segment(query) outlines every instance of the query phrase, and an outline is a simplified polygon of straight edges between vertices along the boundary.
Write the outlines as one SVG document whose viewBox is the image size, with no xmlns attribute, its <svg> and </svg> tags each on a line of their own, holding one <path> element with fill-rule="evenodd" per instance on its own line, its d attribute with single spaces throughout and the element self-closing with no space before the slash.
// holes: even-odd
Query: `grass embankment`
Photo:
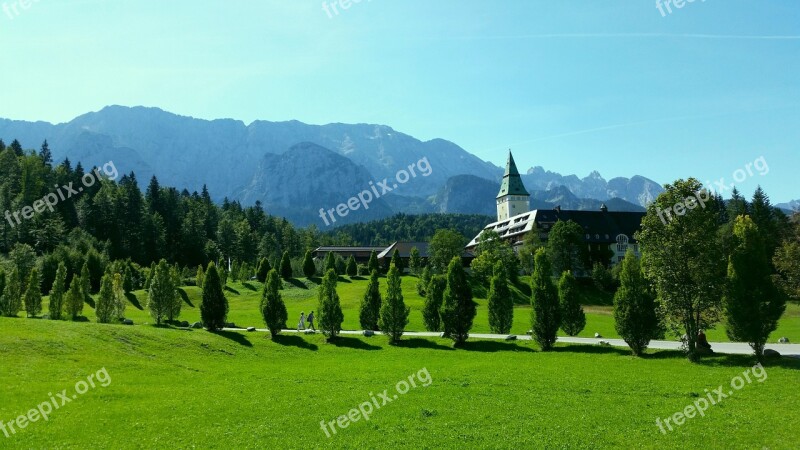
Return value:
<svg viewBox="0 0 800 450">
<path fill-rule="evenodd" d="M 400 347 L 388 347 L 386 337 L 347 337 L 328 345 L 321 336 L 286 336 L 274 343 L 264 333 L 187 331 L 165 328 L 19 319 L 0 319 L 0 419 L 6 423 L 65 389 L 72 393 L 76 382 L 105 367 L 111 381 L 108 387 L 95 387 L 51 414 L 48 422 L 38 421 L 7 439 L 0 433 L 0 448 L 617 448 L 796 448 L 795 426 L 800 417 L 796 406 L 800 389 L 800 360 L 784 360 L 767 365 L 767 381 L 749 384 L 674 431 L 662 435 L 655 422 L 681 411 L 718 386 L 726 386 L 753 363 L 749 357 L 716 356 L 692 365 L 678 352 L 654 352 L 642 359 L 630 357 L 625 350 L 593 346 L 559 345 L 553 353 L 540 353 L 531 342 L 470 341 L 464 349 L 453 350 L 447 341 L 436 339 L 406 339 Z M 387 389 L 391 398 L 397 383 L 426 368 L 433 383 L 418 387 L 372 413 L 370 421 L 359 420 L 328 439 L 319 422 L 332 421 Z M 243 308 L 234 307 L 242 319 L 248 320 Z M 255 299 L 236 298 L 244 307 Z"/>
</svg>

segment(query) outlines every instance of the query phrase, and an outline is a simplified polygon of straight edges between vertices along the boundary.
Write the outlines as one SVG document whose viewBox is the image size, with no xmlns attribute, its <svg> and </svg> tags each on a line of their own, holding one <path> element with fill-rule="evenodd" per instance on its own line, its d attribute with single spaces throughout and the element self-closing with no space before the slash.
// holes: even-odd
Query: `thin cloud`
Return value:
<svg viewBox="0 0 800 450">
<path fill-rule="evenodd" d="M 734 35 L 685 33 L 687 34 L 649 33 L 558 33 L 556 34 L 535 34 L 513 35 L 485 36 L 458 36 L 444 37 L 440 39 L 465 40 L 509 40 L 532 39 L 567 39 L 596 38 L 668 38 L 691 39 L 739 40 L 800 40 L 800 35 Z"/>
</svg>

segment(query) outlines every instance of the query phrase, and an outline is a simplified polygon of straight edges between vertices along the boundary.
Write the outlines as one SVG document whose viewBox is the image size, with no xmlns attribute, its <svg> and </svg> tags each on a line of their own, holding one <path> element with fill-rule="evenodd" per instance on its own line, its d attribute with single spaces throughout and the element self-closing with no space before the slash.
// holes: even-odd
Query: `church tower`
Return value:
<svg viewBox="0 0 800 450">
<path fill-rule="evenodd" d="M 522 181 L 510 150 L 509 156 L 504 176 L 501 185 L 500 191 L 497 197 L 497 205 L 498 221 L 506 220 L 514 216 L 528 212 L 530 209 L 530 195 L 526 190 Z"/>
</svg>

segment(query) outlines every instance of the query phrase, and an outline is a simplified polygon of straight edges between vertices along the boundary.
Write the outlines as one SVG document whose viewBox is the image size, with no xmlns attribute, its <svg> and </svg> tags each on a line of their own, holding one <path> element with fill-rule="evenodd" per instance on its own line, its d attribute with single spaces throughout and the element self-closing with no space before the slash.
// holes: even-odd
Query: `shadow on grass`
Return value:
<svg viewBox="0 0 800 450">
<path fill-rule="evenodd" d="M 517 345 L 516 343 L 500 341 L 479 340 L 475 341 L 468 341 L 457 348 L 463 350 L 481 352 L 498 352 L 502 351 L 521 352 L 537 352 L 534 349 L 527 347 Z"/>
<path fill-rule="evenodd" d="M 93 309 L 95 309 L 95 304 L 96 306 L 95 300 L 90 296 L 85 296 L 84 299 L 85 303 L 91 307 Z"/>
<path fill-rule="evenodd" d="M 752 367 L 758 363 L 754 355 L 742 355 L 718 354 L 703 357 L 697 364 L 710 367 L 739 367 L 743 368 Z M 800 370 L 800 358 L 788 357 L 784 356 L 780 358 L 765 358 L 763 365 L 766 369 L 772 367 L 778 367 L 786 369 Z"/>
<path fill-rule="evenodd" d="M 184 303 L 188 305 L 192 308 L 194 308 L 194 305 L 193 305 L 184 289 L 178 287 L 177 291 L 181 297 Z"/>
<path fill-rule="evenodd" d="M 236 295 L 240 295 L 240 292 L 226 285 L 224 288 L 225 291 L 228 291 Z"/>
<path fill-rule="evenodd" d="M 314 276 L 316 277 L 307 278 L 308 281 L 314 284 L 319 285 L 321 284 L 322 279 L 323 278 L 319 277 Z"/>
<path fill-rule="evenodd" d="M 419 338 L 410 338 L 401 340 L 397 345 L 397 347 L 416 349 L 419 348 L 425 349 L 442 350 L 447 350 L 451 351 L 456 350 L 452 347 L 443 345 L 427 339 Z"/>
<path fill-rule="evenodd" d="M 566 344 L 554 347 L 552 351 L 558 353 L 574 353 L 597 354 L 615 354 L 623 356 L 627 356 L 631 355 L 630 350 L 622 348 L 610 346 L 591 345 L 583 344 Z"/>
<path fill-rule="evenodd" d="M 248 347 L 252 347 L 253 345 L 247 338 L 244 334 L 238 332 L 228 331 L 216 331 L 213 334 L 226 338 L 235 342 L 240 345 Z"/>
<path fill-rule="evenodd" d="M 130 304 L 136 308 L 141 311 L 143 311 L 143 307 L 140 303 L 138 299 L 135 294 L 129 292 L 125 294 L 125 296 L 130 303 Z"/>
<path fill-rule="evenodd" d="M 301 281 L 295 278 L 293 278 L 284 281 L 300 289 L 308 290 L 309 288 Z"/>
<path fill-rule="evenodd" d="M 366 281 L 367 279 L 367 278 L 360 276 L 354 276 L 349 278 L 352 280 L 355 281 Z"/>
<path fill-rule="evenodd" d="M 353 282 L 350 279 L 346 278 L 343 276 L 339 276 L 338 278 L 338 282 L 343 283 L 347 283 L 349 284 Z"/>
<path fill-rule="evenodd" d="M 88 318 L 84 316 L 78 316 L 80 317 L 76 317 L 70 321 L 75 322 L 83 323 L 90 322 L 89 318 Z"/>
<path fill-rule="evenodd" d="M 359 350 L 373 351 L 383 349 L 380 347 L 371 345 L 361 339 L 352 337 L 339 336 L 329 343 L 335 346 L 342 348 L 349 348 Z"/>
<path fill-rule="evenodd" d="M 242 285 L 247 289 L 251 291 L 257 292 L 259 290 L 249 282 L 243 282 Z"/>
<path fill-rule="evenodd" d="M 318 346 L 314 344 L 307 341 L 301 337 L 296 335 L 288 335 L 280 334 L 273 339 L 274 343 L 284 346 L 291 346 L 307 350 L 314 351 L 318 351 Z M 266 338 L 270 339 L 269 333 L 268 332 Z"/>
</svg>

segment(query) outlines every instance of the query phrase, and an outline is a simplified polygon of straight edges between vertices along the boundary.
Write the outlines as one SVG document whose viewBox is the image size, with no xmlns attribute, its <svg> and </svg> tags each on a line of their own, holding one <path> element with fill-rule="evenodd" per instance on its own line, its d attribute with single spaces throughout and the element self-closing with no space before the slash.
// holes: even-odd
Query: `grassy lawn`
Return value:
<svg viewBox="0 0 800 450">
<path fill-rule="evenodd" d="M 754 381 L 673 431 L 662 435 L 655 422 L 683 410 L 720 384 L 726 387 L 753 364 L 748 357 L 716 356 L 693 366 L 677 352 L 654 352 L 640 360 L 619 349 L 559 344 L 556 352 L 540 353 L 530 342 L 469 342 L 466 349 L 453 350 L 447 341 L 435 339 L 408 339 L 399 347 L 388 346 L 385 336 L 367 338 L 346 337 L 336 344 L 326 344 L 321 336 L 286 336 L 274 343 L 264 334 L 228 332 L 219 334 L 142 326 L 133 327 L 23 319 L 0 319 L 0 420 L 8 422 L 65 389 L 70 396 L 76 383 L 104 367 L 111 380 L 107 387 L 97 386 L 50 414 L 49 421 L 32 423 L 9 439 L 0 435 L 1 448 L 607 448 L 796 448 L 797 399 L 800 388 L 800 361 L 787 359 L 766 365 L 767 378 L 763 383 Z M 430 376 L 427 388 L 417 377 L 417 387 L 371 413 L 371 420 L 352 423 L 328 439 L 319 423 L 336 419 L 388 389 L 390 400 L 398 382 L 425 369 Z M 242 307 L 255 301 L 255 296 L 242 296 Z"/>
<path fill-rule="evenodd" d="M 263 284 L 255 282 L 239 283 L 230 282 L 226 292 L 230 305 L 229 321 L 241 327 L 265 327 L 258 308 Z M 584 286 L 581 291 L 588 324 L 579 337 L 593 337 L 596 332 L 607 338 L 617 338 L 612 313 L 612 295 Z M 317 308 L 318 280 L 296 279 L 286 283 L 282 294 L 289 313 L 289 327 L 296 326 L 301 312 L 308 313 Z M 341 277 L 338 288 L 345 319 L 342 328 L 352 330 L 361 328 L 358 319 L 360 302 L 367 288 L 368 280 L 359 276 L 352 280 L 348 277 Z M 530 328 L 530 293 L 528 277 L 520 277 L 520 283 L 511 289 L 516 304 L 512 334 L 525 334 Z M 407 331 L 425 331 L 422 315 L 424 300 L 416 291 L 417 277 L 407 276 L 401 280 L 405 302 L 412 310 Z M 775 343 L 779 337 L 786 336 L 793 342 L 800 342 L 800 304 L 790 303 L 777 331 L 770 338 Z M 185 287 L 186 298 L 180 319 L 191 322 L 200 321 L 199 307 L 201 295 L 200 289 L 195 287 Z M 138 290 L 127 307 L 126 315 L 138 324 L 153 322 L 146 309 L 138 309 L 135 304 L 144 308 L 147 302 L 147 293 Z M 486 290 L 476 286 L 474 290 L 476 299 L 479 306 L 473 329 L 473 333 L 489 333 Z M 716 329 L 708 331 L 709 340 L 720 342 L 729 341 L 721 323 Z M 87 304 L 83 311 L 90 321 L 95 321 L 94 311 Z M 381 278 L 381 291 L 385 294 L 385 278 Z"/>
</svg>

